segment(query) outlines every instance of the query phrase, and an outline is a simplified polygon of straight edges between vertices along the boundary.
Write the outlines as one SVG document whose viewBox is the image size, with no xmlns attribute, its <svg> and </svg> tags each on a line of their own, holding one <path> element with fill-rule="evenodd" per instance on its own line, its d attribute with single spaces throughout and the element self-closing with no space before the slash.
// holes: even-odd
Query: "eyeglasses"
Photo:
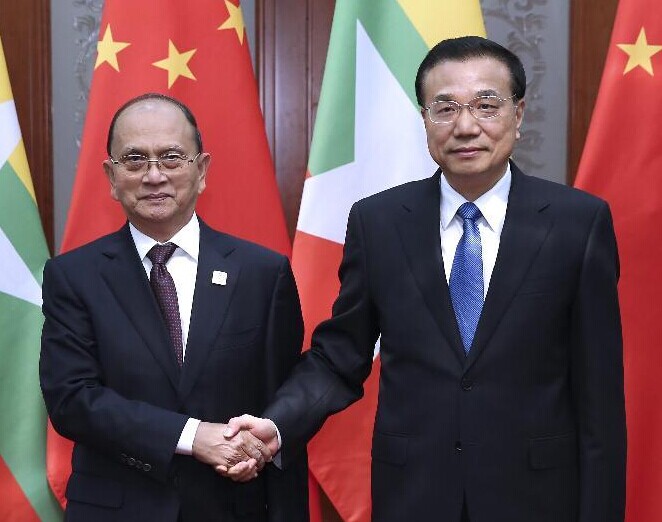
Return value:
<svg viewBox="0 0 662 522">
<path fill-rule="evenodd" d="M 145 174 L 149 169 L 152 163 L 156 164 L 158 170 L 164 173 L 175 172 L 193 163 L 201 153 L 199 152 L 192 158 L 188 158 L 188 156 L 174 152 L 167 152 L 156 158 L 151 159 L 144 155 L 133 153 L 127 154 L 116 160 L 111 156 L 109 158 L 113 164 L 120 167 L 127 172 L 133 174 Z"/>
<path fill-rule="evenodd" d="M 466 107 L 474 118 L 481 120 L 496 118 L 501 114 L 501 109 L 505 106 L 507 102 L 515 98 L 515 94 L 507 98 L 491 95 L 489 96 L 479 96 L 464 104 L 451 100 L 444 100 L 434 101 L 424 108 L 428 115 L 429 120 L 433 123 L 438 124 L 447 124 L 454 123 L 458 118 L 462 109 Z"/>
</svg>

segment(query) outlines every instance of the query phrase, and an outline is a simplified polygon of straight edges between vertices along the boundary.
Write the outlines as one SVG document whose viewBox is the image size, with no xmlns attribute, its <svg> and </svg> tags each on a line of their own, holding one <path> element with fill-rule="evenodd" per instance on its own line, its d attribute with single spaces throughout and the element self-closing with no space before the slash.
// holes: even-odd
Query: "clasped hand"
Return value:
<svg viewBox="0 0 662 522">
<path fill-rule="evenodd" d="M 279 444 L 276 427 L 272 421 L 248 415 L 232 418 L 227 425 L 201 422 L 196 433 L 193 445 L 193 456 L 200 461 L 212 465 L 217 472 L 223 476 L 239 482 L 245 482 L 256 477 L 266 463 L 270 461 L 279 449 Z"/>
</svg>

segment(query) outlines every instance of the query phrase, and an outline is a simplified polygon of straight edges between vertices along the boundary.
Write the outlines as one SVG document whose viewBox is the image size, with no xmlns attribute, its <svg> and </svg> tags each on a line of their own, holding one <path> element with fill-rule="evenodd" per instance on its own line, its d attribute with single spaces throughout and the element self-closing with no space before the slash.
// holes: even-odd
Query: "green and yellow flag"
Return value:
<svg viewBox="0 0 662 522">
<path fill-rule="evenodd" d="M 431 176 L 437 168 L 427 150 L 424 125 L 414 92 L 414 80 L 419 65 L 430 48 L 443 39 L 467 35 L 486 35 L 479 0 L 337 0 L 325 70 L 293 250 L 293 265 L 301 298 L 306 328 L 306 347 L 314 326 L 331 315 L 331 306 L 340 289 L 337 275 L 350 207 L 358 199 L 402 183 Z M 371 374 L 364 386 L 366 397 L 341 413 L 330 418 L 309 446 L 309 460 L 311 471 L 344 520 L 350 522 L 370 521 L 370 450 L 379 379 L 379 349 L 377 345 Z"/>
<path fill-rule="evenodd" d="M 38 212 L 34 191 L 18 122 L 1 41 L 0 39 L 0 499 L 0 522 L 59 521 L 63 515 L 49 488 L 46 477 L 45 449 L 47 418 L 38 383 L 38 366 L 41 327 L 43 320 L 41 313 L 41 287 L 43 266 L 49 256 Z"/>
</svg>

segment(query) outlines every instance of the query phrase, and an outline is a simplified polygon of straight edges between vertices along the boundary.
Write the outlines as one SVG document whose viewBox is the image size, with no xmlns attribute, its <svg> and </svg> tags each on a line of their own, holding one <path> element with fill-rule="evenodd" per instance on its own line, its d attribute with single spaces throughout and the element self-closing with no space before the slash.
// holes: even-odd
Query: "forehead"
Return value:
<svg viewBox="0 0 662 522">
<path fill-rule="evenodd" d="M 510 74 L 508 67 L 499 60 L 489 57 L 478 57 L 460 61 L 442 61 L 429 70 L 424 78 L 422 91 L 425 104 L 436 98 L 448 98 L 462 101 L 466 101 L 476 96 L 492 92 L 502 97 L 509 97 L 512 93 Z"/>
<path fill-rule="evenodd" d="M 187 147 L 194 144 L 194 128 L 188 121 L 180 108 L 163 100 L 144 100 L 128 107 L 121 113 L 116 122 L 113 139 L 113 148 L 140 147 L 150 148 L 176 146 Z"/>
</svg>

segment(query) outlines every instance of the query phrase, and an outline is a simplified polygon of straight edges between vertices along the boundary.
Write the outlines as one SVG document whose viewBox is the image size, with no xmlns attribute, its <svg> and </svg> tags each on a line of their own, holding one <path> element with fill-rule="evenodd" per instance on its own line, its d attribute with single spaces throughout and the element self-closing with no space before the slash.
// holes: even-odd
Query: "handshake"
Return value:
<svg viewBox="0 0 662 522">
<path fill-rule="evenodd" d="M 247 415 L 231 418 L 228 424 L 201 422 L 198 427 L 193 443 L 192 454 L 197 460 L 213 467 L 220 475 L 239 482 L 245 482 L 257 477 L 258 472 L 262 470 L 266 463 L 270 462 L 279 449 L 278 433 L 275 424 L 270 420 Z"/>
</svg>

